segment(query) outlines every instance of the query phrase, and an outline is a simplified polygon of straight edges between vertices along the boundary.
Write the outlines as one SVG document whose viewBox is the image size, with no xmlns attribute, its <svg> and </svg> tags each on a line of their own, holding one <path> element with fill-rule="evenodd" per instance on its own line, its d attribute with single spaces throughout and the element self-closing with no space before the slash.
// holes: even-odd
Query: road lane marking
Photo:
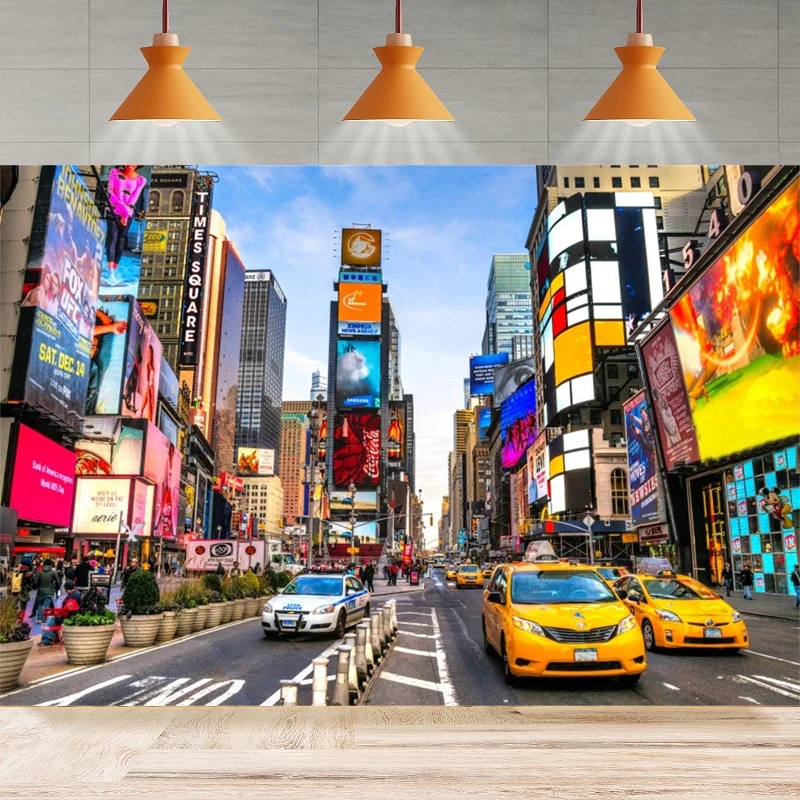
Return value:
<svg viewBox="0 0 800 800">
<path fill-rule="evenodd" d="M 757 705 L 761 705 L 762 704 L 758 701 L 752 698 L 745 696 L 739 696 L 738 700 L 739 699 L 745 700 Z"/>
<path fill-rule="evenodd" d="M 431 623 L 423 623 L 415 622 L 403 621 L 403 626 L 424 627 L 431 627 Z"/>
<path fill-rule="evenodd" d="M 227 690 L 217 697 L 205 705 L 208 707 L 221 705 L 226 700 L 236 694 L 243 688 L 245 681 L 240 679 L 222 681 L 205 688 L 201 689 L 192 696 L 177 704 L 177 706 L 187 706 L 192 704 L 203 697 L 221 688 L 229 683 L 231 684 Z"/>
<path fill-rule="evenodd" d="M 674 691 L 680 691 L 679 687 L 677 687 L 668 683 L 664 682 L 663 681 L 663 685 L 667 688 Z"/>
<path fill-rule="evenodd" d="M 800 692 L 800 684 L 795 683 L 787 679 L 781 680 L 774 678 L 761 675 L 754 675 L 753 677 L 764 680 L 791 691 Z"/>
<path fill-rule="evenodd" d="M 189 678 L 179 678 L 164 686 L 142 705 L 147 706 L 164 706 L 168 705 L 173 701 L 177 700 L 211 682 L 210 678 L 201 679 L 189 684 L 185 686 L 190 680 Z"/>
<path fill-rule="evenodd" d="M 423 616 L 429 619 L 430 615 L 425 612 L 407 611 L 397 612 L 397 616 L 407 616 L 411 615 L 418 616 Z"/>
<path fill-rule="evenodd" d="M 796 666 L 800 666 L 800 662 L 797 662 L 770 655 L 750 650 L 744 651 L 744 655 L 754 655 L 762 657 L 773 660 L 775 660 L 790 664 Z"/>
<path fill-rule="evenodd" d="M 409 636 L 419 638 L 433 639 L 437 638 L 437 634 L 425 634 L 406 631 L 399 627 L 399 633 L 405 636 Z"/>
<path fill-rule="evenodd" d="M 379 674 L 379 678 L 392 682 L 438 692 L 444 695 L 444 687 L 438 683 L 404 676 L 385 671 L 383 671 Z"/>
<path fill-rule="evenodd" d="M 435 652 L 418 650 L 410 648 L 406 648 L 401 646 L 395 646 L 394 651 L 408 654 L 417 655 L 435 658 L 438 656 Z"/>
<path fill-rule="evenodd" d="M 434 631 L 434 640 L 440 684 L 443 688 L 444 706 L 454 706 L 458 705 L 455 692 L 454 687 L 450 679 L 445 652 L 441 644 L 441 638 L 437 615 L 435 609 L 431 609 L 431 618 Z"/>
<path fill-rule="evenodd" d="M 125 680 L 132 678 L 132 675 L 123 675 L 89 687 L 73 694 L 54 700 L 43 702 L 36 705 L 41 707 L 52 706 L 67 706 L 93 692 L 98 691 Z"/>
<path fill-rule="evenodd" d="M 789 692 L 772 685 L 748 676 L 738 675 L 737 677 L 742 681 L 756 685 L 774 692 L 780 695 L 794 699 L 800 699 L 800 694 Z"/>
<path fill-rule="evenodd" d="M 339 646 L 343 644 L 344 640 L 340 639 L 333 644 L 315 658 L 328 658 L 336 652 Z M 313 660 L 310 664 L 291 679 L 292 681 L 301 682 L 313 672 Z M 268 697 L 264 702 L 259 705 L 263 706 L 274 706 L 279 702 L 281 693 L 279 689 Z"/>
</svg>

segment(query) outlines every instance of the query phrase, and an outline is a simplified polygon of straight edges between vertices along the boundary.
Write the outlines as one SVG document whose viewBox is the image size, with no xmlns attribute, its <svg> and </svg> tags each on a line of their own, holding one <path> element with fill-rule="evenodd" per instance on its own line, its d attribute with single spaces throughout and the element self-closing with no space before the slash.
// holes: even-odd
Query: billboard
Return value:
<svg viewBox="0 0 800 800">
<path fill-rule="evenodd" d="M 25 425 L 20 423 L 17 429 L 17 437 L 13 465 L 9 471 L 10 479 L 8 506 L 16 512 L 20 521 L 63 527 L 69 526 L 75 483 L 75 453 L 71 451 Z"/>
<path fill-rule="evenodd" d="M 485 439 L 492 421 L 492 408 L 484 406 L 476 409 L 478 430 L 478 438 L 481 440 Z"/>
<path fill-rule="evenodd" d="M 337 344 L 336 399 L 338 407 L 351 408 L 378 408 L 380 404 L 381 367 L 380 363 L 381 347 L 379 341 L 369 340 L 365 341 L 339 340 Z"/>
<path fill-rule="evenodd" d="M 168 361 L 164 358 L 162 352 L 159 381 L 158 385 L 160 395 L 177 411 L 179 403 L 180 387 L 178 378 Z"/>
<path fill-rule="evenodd" d="M 183 366 L 197 366 L 199 355 L 205 280 L 206 280 L 206 260 L 210 222 L 213 181 L 210 176 L 197 176 L 194 189 L 189 235 L 188 258 L 184 283 L 183 304 L 181 322 L 179 363 Z"/>
<path fill-rule="evenodd" d="M 672 308 L 670 313 L 701 459 L 707 461 L 766 444 L 800 435 L 800 270 L 800 180 L 796 179 L 744 230 L 727 250 L 697 279 Z"/>
<path fill-rule="evenodd" d="M 493 385 L 494 383 L 493 400 L 495 407 L 497 407 L 529 379 L 535 375 L 535 359 L 531 357 L 506 364 L 496 368 L 494 372 Z"/>
<path fill-rule="evenodd" d="M 555 438 L 547 445 L 548 474 L 549 514 L 569 512 L 577 513 L 593 507 L 594 503 L 592 481 L 591 430 L 585 429 L 562 434 Z"/>
<path fill-rule="evenodd" d="M 629 471 L 630 513 L 633 526 L 659 522 L 661 518 L 659 504 L 658 478 L 654 431 L 651 414 L 643 389 L 623 404 L 626 435 Z"/>
<path fill-rule="evenodd" d="M 145 240 L 145 216 L 151 171 L 151 166 L 123 165 L 103 168 L 101 176 L 106 192 L 107 205 L 105 209 L 106 229 L 105 249 L 101 277 L 100 294 L 137 296 L 141 271 L 141 261 Z"/>
<path fill-rule="evenodd" d="M 535 487 L 535 498 L 532 502 L 539 500 L 546 499 L 549 494 L 548 486 L 549 476 L 549 462 L 547 450 L 546 432 L 542 432 L 537 438 L 531 448 L 529 448 L 529 479 Z"/>
<path fill-rule="evenodd" d="M 348 490 L 341 490 L 331 490 L 329 497 L 330 511 L 334 512 L 339 511 L 375 512 L 377 503 L 377 492 L 374 490 L 358 490 L 355 495 L 354 502 Z"/>
<path fill-rule="evenodd" d="M 525 456 L 528 449 L 535 441 L 538 435 L 536 419 L 536 395 L 535 380 L 531 379 L 502 403 L 500 411 L 501 445 L 502 452 L 501 456 L 502 468 L 507 469 L 515 467 Z"/>
<path fill-rule="evenodd" d="M 375 229 L 364 229 L 342 228 L 341 265 L 379 267 L 381 263 L 382 231 Z"/>
<path fill-rule="evenodd" d="M 406 453 L 406 436 L 405 403 L 401 402 L 390 402 L 390 416 L 387 434 L 387 462 L 389 466 L 396 467 L 402 466 Z"/>
<path fill-rule="evenodd" d="M 130 478 L 117 478 L 77 477 L 76 481 L 75 502 L 71 528 L 73 533 L 82 534 L 114 534 L 121 532 L 123 523 L 127 522 L 133 482 Z"/>
<path fill-rule="evenodd" d="M 239 447 L 237 451 L 237 474 L 240 476 L 273 476 L 275 473 L 275 451 L 272 449 L 261 448 Z"/>
<path fill-rule="evenodd" d="M 122 399 L 122 414 L 126 416 L 146 419 L 152 422 L 156 421 L 157 400 L 162 359 L 162 346 L 150 323 L 142 313 L 136 301 L 132 299 L 130 322 L 128 333 L 127 354 Z"/>
<path fill-rule="evenodd" d="M 347 487 L 351 484 L 358 486 L 378 486 L 380 479 L 381 426 L 379 414 L 351 412 L 336 414 L 334 422 L 333 443 L 333 482 L 335 487 Z"/>
<path fill-rule="evenodd" d="M 153 423 L 148 423 L 145 445 L 144 476 L 155 484 L 153 502 L 153 531 L 155 535 L 170 539 L 175 539 L 178 531 L 178 520 L 181 468 L 181 453 Z"/>
<path fill-rule="evenodd" d="M 100 273 L 106 231 L 94 200 L 76 166 L 42 167 L 29 247 L 9 395 L 10 401 L 22 401 L 45 409 L 66 421 L 83 415 L 88 381 L 92 331 L 100 283 Z"/>
<path fill-rule="evenodd" d="M 144 440 L 146 423 L 121 417 L 97 417 L 87 419 L 84 428 L 84 438 L 75 443 L 76 457 L 75 474 L 79 476 L 134 476 L 142 474 L 143 464 Z"/>
<path fill-rule="evenodd" d="M 212 572 L 216 571 L 220 563 L 228 573 L 236 561 L 244 571 L 251 566 L 267 564 L 266 548 L 267 542 L 258 539 L 248 540 L 212 540 L 189 541 L 186 545 L 186 569 L 190 571 L 194 570 Z"/>
<path fill-rule="evenodd" d="M 338 308 L 338 331 L 340 335 L 356 335 L 379 336 L 381 331 L 382 295 L 383 291 L 381 283 L 356 283 L 339 281 Z"/>
<path fill-rule="evenodd" d="M 494 373 L 496 368 L 508 363 L 510 356 L 506 353 L 498 353 L 494 354 L 478 355 L 470 357 L 470 395 L 477 396 L 494 394 Z"/>
<path fill-rule="evenodd" d="M 698 461 L 698 446 L 689 403 L 682 377 L 682 373 L 675 336 L 671 325 L 667 322 L 641 347 L 642 354 L 658 427 L 660 442 L 667 470 L 671 470 L 679 462 L 690 464 Z"/>
<path fill-rule="evenodd" d="M 377 536 L 377 523 L 374 521 L 357 521 L 355 527 L 355 537 L 362 540 L 374 541 Z M 342 522 L 330 521 L 330 538 L 351 539 L 351 527 L 349 522 Z"/>
</svg>

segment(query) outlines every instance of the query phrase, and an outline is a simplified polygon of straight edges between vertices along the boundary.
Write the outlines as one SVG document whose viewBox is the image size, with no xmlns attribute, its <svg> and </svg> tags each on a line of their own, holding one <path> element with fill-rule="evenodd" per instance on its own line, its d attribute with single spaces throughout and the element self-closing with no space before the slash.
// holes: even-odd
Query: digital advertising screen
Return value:
<svg viewBox="0 0 800 800">
<path fill-rule="evenodd" d="M 378 486 L 380 479 L 380 454 L 381 434 L 380 415 L 372 413 L 349 412 L 351 413 L 337 413 L 334 422 L 333 461 L 333 482 L 336 487 L 347 487 L 351 484 L 358 486 Z"/>
<path fill-rule="evenodd" d="M 337 344 L 336 399 L 338 407 L 349 408 L 380 408 L 381 362 L 380 364 L 381 349 L 380 342 L 369 340 L 362 341 L 350 340 L 339 340 Z"/>
<path fill-rule="evenodd" d="M 29 427 L 20 423 L 18 427 L 14 461 L 10 471 L 11 479 L 8 506 L 17 512 L 20 521 L 63 527 L 69 526 L 75 485 L 75 453 L 60 445 Z"/>
<path fill-rule="evenodd" d="M 655 433 L 652 416 L 643 389 L 623 404 L 628 458 L 628 473 L 631 522 L 634 527 L 660 521 L 657 464 L 655 445 Z"/>
<path fill-rule="evenodd" d="M 669 311 L 682 367 L 682 376 L 697 436 L 700 459 L 707 461 L 773 442 L 800 435 L 800 243 L 799 179 L 795 179 L 738 237 L 732 245 L 701 275 Z"/>
<path fill-rule="evenodd" d="M 593 474 L 591 452 L 591 431 L 586 429 L 565 433 L 556 437 L 547 444 L 547 483 L 549 499 L 548 508 L 550 514 L 569 512 L 581 512 L 593 506 Z"/>
<path fill-rule="evenodd" d="M 275 451 L 272 449 L 260 448 L 240 447 L 237 451 L 237 474 L 240 476 L 273 476 L 275 472 Z"/>
<path fill-rule="evenodd" d="M 535 441 L 538 435 L 536 419 L 536 395 L 535 380 L 531 379 L 514 392 L 502 405 L 500 411 L 501 445 L 502 450 L 501 457 L 503 469 L 509 469 L 515 467 L 526 455 L 527 450 Z"/>
<path fill-rule="evenodd" d="M 489 395 L 493 394 L 495 369 L 508 363 L 509 357 L 508 353 L 497 353 L 493 354 L 478 355 L 470 357 L 470 395 L 475 396 Z"/>
<path fill-rule="evenodd" d="M 159 381 L 159 392 L 161 396 L 165 398 L 172 407 L 177 410 L 179 402 L 180 387 L 178 378 L 168 361 L 164 358 L 162 352 Z"/>
<path fill-rule="evenodd" d="M 42 168 L 28 252 L 9 399 L 40 407 L 73 424 L 77 416 L 83 416 L 88 381 L 91 344 L 105 239 L 105 228 L 98 209 L 77 167 L 68 165 Z"/>
<path fill-rule="evenodd" d="M 383 290 L 381 283 L 363 283 L 345 282 L 339 281 L 338 308 L 338 331 L 340 335 L 355 336 L 379 336 L 381 331 L 382 297 Z"/>
<path fill-rule="evenodd" d="M 172 539 L 177 536 L 181 469 L 181 453 L 154 424 L 148 422 L 145 447 L 144 476 L 154 483 L 154 502 L 153 529 L 154 535 Z"/>
<path fill-rule="evenodd" d="M 495 369 L 493 381 L 494 383 L 493 400 L 495 407 L 499 407 L 514 391 L 535 375 L 535 359 L 531 357 L 506 364 Z"/>
<path fill-rule="evenodd" d="M 374 229 L 365 229 L 343 228 L 342 236 L 341 265 L 379 267 L 381 263 L 382 230 Z"/>
<path fill-rule="evenodd" d="M 406 455 L 406 435 L 405 404 L 401 402 L 392 402 L 390 405 L 390 417 L 387 435 L 387 461 L 392 466 L 400 466 Z"/>
<path fill-rule="evenodd" d="M 85 412 L 87 416 L 102 415 L 119 415 L 121 411 L 123 377 L 126 373 L 127 343 L 130 328 L 131 298 L 120 298 L 115 299 L 100 297 L 97 304 L 92 338 L 91 355 Z"/>
<path fill-rule="evenodd" d="M 336 489 L 331 491 L 329 496 L 330 512 L 348 511 L 353 510 L 357 512 L 375 512 L 377 503 L 377 491 L 373 490 L 358 490 L 353 498 L 348 490 L 344 489 Z"/>
<path fill-rule="evenodd" d="M 89 477 L 76 477 L 75 505 L 71 526 L 73 533 L 83 534 L 112 535 L 122 531 L 122 523 L 127 523 L 133 482 L 131 478 Z"/>
<path fill-rule="evenodd" d="M 122 417 L 95 417 L 86 419 L 83 432 L 84 438 L 76 442 L 76 457 L 75 474 L 90 476 L 137 476 L 143 474 L 143 459 L 146 425 L 144 421 L 129 419 Z"/>
<path fill-rule="evenodd" d="M 377 523 L 374 521 L 362 521 L 360 520 L 356 522 L 354 534 L 356 538 L 366 541 L 375 541 L 377 534 Z M 333 538 L 350 539 L 352 534 L 351 527 L 349 522 L 335 521 L 330 521 L 330 536 Z"/>
<path fill-rule="evenodd" d="M 141 262 L 145 241 L 145 217 L 151 172 L 151 166 L 119 165 L 103 167 L 101 176 L 106 193 L 107 204 L 105 210 L 106 236 L 101 281 L 101 294 L 137 296 L 141 271 Z M 166 233 L 164 239 L 164 249 L 166 249 Z"/>
<path fill-rule="evenodd" d="M 122 397 L 122 414 L 126 416 L 146 419 L 152 422 L 156 422 L 157 400 L 162 360 L 162 345 L 149 321 L 142 313 L 137 303 L 134 299 L 131 303 L 131 313 L 128 337 L 125 373 Z"/>
<path fill-rule="evenodd" d="M 478 438 L 481 440 L 485 439 L 492 421 L 492 407 L 480 407 L 476 409 L 478 429 Z"/>
</svg>

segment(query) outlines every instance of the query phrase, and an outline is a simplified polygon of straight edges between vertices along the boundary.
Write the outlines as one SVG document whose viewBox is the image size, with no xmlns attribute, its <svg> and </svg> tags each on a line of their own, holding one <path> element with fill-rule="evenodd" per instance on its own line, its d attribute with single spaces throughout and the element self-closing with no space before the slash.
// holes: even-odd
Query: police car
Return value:
<svg viewBox="0 0 800 800">
<path fill-rule="evenodd" d="M 299 574 L 277 595 L 265 604 L 262 616 L 262 627 L 265 637 L 274 638 L 281 634 L 333 634 L 337 637 L 343 637 L 347 628 L 356 624 L 370 615 L 370 594 L 356 576 L 339 572 Z"/>
</svg>

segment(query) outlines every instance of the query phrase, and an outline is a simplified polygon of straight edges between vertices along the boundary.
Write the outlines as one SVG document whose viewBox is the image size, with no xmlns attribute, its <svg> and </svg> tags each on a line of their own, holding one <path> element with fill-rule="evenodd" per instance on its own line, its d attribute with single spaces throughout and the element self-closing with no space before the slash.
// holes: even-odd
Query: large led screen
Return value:
<svg viewBox="0 0 800 800">
<path fill-rule="evenodd" d="M 75 453 L 21 423 L 18 432 L 13 465 L 11 469 L 9 507 L 17 512 L 20 521 L 63 527 L 69 526 L 75 483 Z"/>
<path fill-rule="evenodd" d="M 502 451 L 501 458 L 503 469 L 509 469 L 515 467 L 525 456 L 528 448 L 534 443 L 537 437 L 535 380 L 531 379 L 512 394 L 502 405 L 500 411 L 501 445 Z"/>
<path fill-rule="evenodd" d="M 41 407 L 72 423 L 83 414 L 88 381 L 91 344 L 105 238 L 105 228 L 94 200 L 76 166 L 42 167 L 27 260 L 9 399 Z"/>
<path fill-rule="evenodd" d="M 377 492 L 374 490 L 357 490 L 354 498 L 347 489 L 331 490 L 329 497 L 330 511 L 334 512 L 355 510 L 356 512 L 375 511 L 377 502 Z"/>
<path fill-rule="evenodd" d="M 375 541 L 377 533 L 377 523 L 374 521 L 357 521 L 355 527 L 355 537 L 363 541 Z M 330 534 L 331 538 L 335 539 L 339 538 L 344 539 L 350 539 L 352 535 L 351 527 L 349 522 L 335 521 L 330 521 Z"/>
<path fill-rule="evenodd" d="M 626 402 L 623 407 L 624 411 L 627 448 L 631 523 L 636 526 L 660 521 L 657 466 L 654 430 L 652 417 L 644 391 L 640 391 Z"/>
<path fill-rule="evenodd" d="M 118 417 L 95 417 L 86 419 L 84 430 L 84 438 L 76 442 L 76 462 L 75 473 L 80 476 L 136 476 L 142 474 L 145 430 L 146 422 Z"/>
<path fill-rule="evenodd" d="M 476 411 L 477 418 L 478 434 L 479 440 L 484 440 L 488 434 L 488 430 L 491 425 L 492 419 L 492 407 L 479 407 Z"/>
<path fill-rule="evenodd" d="M 371 413 L 351 413 L 337 413 L 334 423 L 333 462 L 333 482 L 336 487 L 347 487 L 351 484 L 358 486 L 378 486 L 380 478 L 380 442 L 381 436 L 380 415 Z"/>
<path fill-rule="evenodd" d="M 701 458 L 707 461 L 772 442 L 800 435 L 800 242 L 799 180 L 787 187 L 685 293 L 670 311 Z"/>
<path fill-rule="evenodd" d="M 380 336 L 382 305 L 382 285 L 377 283 L 345 282 L 340 280 L 339 284 L 338 307 L 338 330 L 340 335 Z"/>
<path fill-rule="evenodd" d="M 381 367 L 380 362 L 381 349 L 379 341 L 338 340 L 337 347 L 336 395 L 337 406 L 347 408 L 378 408 L 380 404 Z"/>
<path fill-rule="evenodd" d="M 240 476 L 273 476 L 275 473 L 275 453 L 274 449 L 262 448 L 240 447 L 237 450 L 237 474 Z"/>
<path fill-rule="evenodd" d="M 387 435 L 387 460 L 390 466 L 400 466 L 405 458 L 406 452 L 406 436 L 405 403 L 399 402 L 392 402 L 390 405 L 390 417 Z"/>
<path fill-rule="evenodd" d="M 494 385 L 493 400 L 494 404 L 497 408 L 517 389 L 535 375 L 535 365 L 533 356 L 521 360 L 515 361 L 495 369 L 493 379 Z"/>
<path fill-rule="evenodd" d="M 177 533 L 181 470 L 181 453 L 154 424 L 148 423 L 145 448 L 144 476 L 155 484 L 153 526 L 154 535 L 175 540 Z"/>
<path fill-rule="evenodd" d="M 343 228 L 342 232 L 341 265 L 379 267 L 381 262 L 382 231 L 377 229 L 365 229 Z"/>
<path fill-rule="evenodd" d="M 476 396 L 489 395 L 493 394 L 495 369 L 508 363 L 510 357 L 506 352 L 493 354 L 478 355 L 470 357 L 470 395 Z"/>
</svg>

